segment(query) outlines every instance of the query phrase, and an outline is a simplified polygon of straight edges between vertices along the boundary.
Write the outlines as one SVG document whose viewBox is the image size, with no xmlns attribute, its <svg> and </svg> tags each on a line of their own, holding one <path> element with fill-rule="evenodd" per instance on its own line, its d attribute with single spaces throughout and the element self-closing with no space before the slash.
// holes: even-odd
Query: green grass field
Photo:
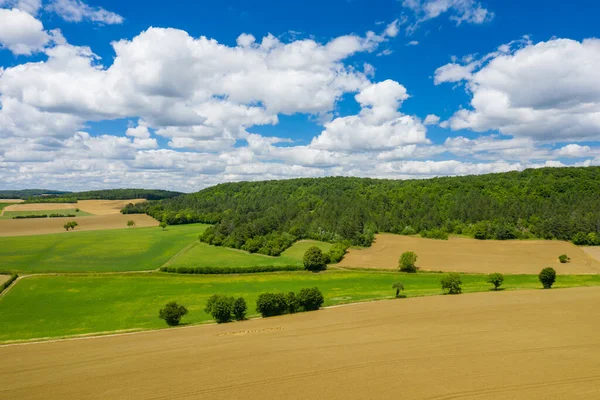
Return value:
<svg viewBox="0 0 600 400">
<path fill-rule="evenodd" d="M 302 265 L 303 255 L 309 247 L 314 246 L 321 248 L 324 252 L 329 251 L 332 245 L 329 243 L 308 240 L 298 242 L 283 252 L 280 256 L 276 257 L 267 256 L 259 254 L 252 254 L 242 251 L 234 249 L 209 245 L 205 243 L 198 243 L 186 252 L 178 256 L 168 264 L 172 267 L 238 267 L 263 266 Z"/>
<path fill-rule="evenodd" d="M 76 213 L 76 209 L 67 209 L 63 210 L 52 210 L 30 211 L 5 211 L 1 217 L 0 215 L 0 219 L 11 219 L 16 216 L 39 215 L 45 214 L 48 215 L 53 214 L 74 215 L 78 217 L 89 216 L 94 215 L 89 213 L 81 211 L 77 212 Z"/>
<path fill-rule="evenodd" d="M 16 203 L 2 203 L 0 199 L 0 211 L 4 209 L 4 208 L 14 204 Z"/>
<path fill-rule="evenodd" d="M 325 306 L 374 299 L 391 298 L 395 294 L 391 286 L 396 281 L 403 281 L 408 297 L 441 294 L 439 282 L 442 274 L 430 273 L 408 274 L 377 272 L 329 271 L 318 274 L 304 272 L 215 276 L 186 276 L 155 273 L 147 274 L 47 276 L 29 277 L 21 280 L 0 299 L 0 341 L 20 340 L 122 330 L 163 328 L 167 325 L 158 318 L 158 311 L 166 302 L 174 300 L 187 306 L 190 312 L 181 322 L 192 324 L 207 322 L 210 318 L 203 310 L 207 298 L 211 295 L 217 293 L 244 297 L 248 303 L 250 316 L 255 315 L 255 302 L 259 293 L 270 291 L 296 291 L 305 287 L 319 287 L 325 295 Z M 542 288 L 536 275 L 506 275 L 504 285 L 507 290 Z M 558 276 L 555 288 L 600 285 L 600 275 Z M 491 290 L 484 275 L 462 275 L 464 293 Z"/>
<path fill-rule="evenodd" d="M 1 269 L 23 273 L 68 272 L 109 272 L 150 270 L 157 269 L 180 251 L 198 240 L 198 235 L 206 229 L 207 225 L 194 224 L 188 225 L 171 226 L 165 231 L 157 227 L 128 229 L 91 231 L 31 236 L 0 237 L 0 259 L 2 263 Z"/>
</svg>

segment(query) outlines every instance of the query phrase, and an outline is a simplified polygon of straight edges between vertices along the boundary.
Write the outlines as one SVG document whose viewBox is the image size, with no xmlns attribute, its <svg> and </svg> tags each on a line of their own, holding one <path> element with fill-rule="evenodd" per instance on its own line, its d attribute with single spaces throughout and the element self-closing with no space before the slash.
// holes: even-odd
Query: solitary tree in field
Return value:
<svg viewBox="0 0 600 400">
<path fill-rule="evenodd" d="M 179 324 L 182 317 L 188 313 L 188 311 L 185 306 L 179 304 L 175 302 L 170 302 L 165 305 L 165 307 L 159 311 L 159 318 L 164 319 L 169 326 L 175 326 Z"/>
<path fill-rule="evenodd" d="M 404 290 L 404 286 L 401 282 L 397 282 L 392 285 L 393 290 L 394 289 L 396 289 L 396 292 L 395 297 L 397 298 L 406 297 L 406 295 L 402 295 L 401 296 L 400 291 Z"/>
<path fill-rule="evenodd" d="M 415 252 L 410 251 L 402 254 L 399 261 L 399 267 L 401 272 L 415 273 L 418 269 L 415 264 L 418 258 Z"/>
<path fill-rule="evenodd" d="M 160 222 L 159 227 L 161 227 L 163 231 L 167 228 L 167 223 L 165 221 L 161 221 L 163 222 Z"/>
<path fill-rule="evenodd" d="M 63 226 L 66 231 L 70 231 L 69 230 L 71 227 L 69 223 L 65 223 Z"/>
<path fill-rule="evenodd" d="M 77 225 L 78 227 L 78 223 L 76 221 L 72 221 L 65 223 L 63 226 L 67 232 L 69 229 L 73 229 L 74 230 Z"/>
<path fill-rule="evenodd" d="M 502 274 L 500 273 L 493 273 L 488 276 L 488 281 L 486 282 L 493 284 L 494 286 L 494 290 L 498 290 L 498 288 L 502 285 L 504 278 Z"/>
<path fill-rule="evenodd" d="M 130 220 L 127 222 L 127 226 L 130 227 L 134 227 L 136 224 L 134 220 Z"/>
<path fill-rule="evenodd" d="M 315 246 L 308 248 L 304 255 L 303 260 L 305 269 L 314 272 L 318 272 L 326 269 L 326 265 L 325 258 L 323 254 L 321 249 Z"/>
<path fill-rule="evenodd" d="M 550 289 L 554 283 L 556 279 L 556 272 L 553 268 L 549 267 L 543 269 L 538 276 L 540 281 L 543 285 L 544 289 Z"/>
<path fill-rule="evenodd" d="M 459 273 L 450 273 L 442 279 L 441 282 L 442 289 L 448 291 L 447 294 L 459 294 L 463 292 L 461 287 L 462 283 Z"/>
</svg>

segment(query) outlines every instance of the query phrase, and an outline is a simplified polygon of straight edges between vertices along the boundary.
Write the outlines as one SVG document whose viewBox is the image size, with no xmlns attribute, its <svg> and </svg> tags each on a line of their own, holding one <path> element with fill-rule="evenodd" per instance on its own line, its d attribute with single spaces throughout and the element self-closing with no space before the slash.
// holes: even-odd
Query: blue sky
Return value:
<svg viewBox="0 0 600 400">
<path fill-rule="evenodd" d="M 590 0 L 561 1 L 435 0 L 340 0 L 295 2 L 253 1 L 194 2 L 43 0 L 0 0 L 0 142 L 0 189 L 38 187 L 72 190 L 115 187 L 152 187 L 190 191 L 228 181 L 339 175 L 406 179 L 497 172 L 543 166 L 600 165 L 600 45 L 596 20 L 600 4 Z"/>
</svg>

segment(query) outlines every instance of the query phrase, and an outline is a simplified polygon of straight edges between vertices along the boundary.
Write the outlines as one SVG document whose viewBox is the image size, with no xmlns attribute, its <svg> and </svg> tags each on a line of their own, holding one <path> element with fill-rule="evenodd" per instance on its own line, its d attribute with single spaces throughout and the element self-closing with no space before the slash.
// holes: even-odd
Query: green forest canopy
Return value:
<svg viewBox="0 0 600 400">
<path fill-rule="evenodd" d="M 122 213 L 144 212 L 170 224 L 200 222 L 216 224 L 204 233 L 202 240 L 208 243 L 276 255 L 296 240 L 304 238 L 334 242 L 348 241 L 355 245 L 370 246 L 376 232 L 411 234 L 418 233 L 430 237 L 443 237 L 442 232 L 471 235 L 479 239 L 543 238 L 548 239 L 579 240 L 580 244 L 600 244 L 600 167 L 571 168 L 532 169 L 523 171 L 474 176 L 437 178 L 422 180 L 386 180 L 344 177 L 310 178 L 276 181 L 225 183 L 198 192 L 160 201 L 127 206 Z"/>
<path fill-rule="evenodd" d="M 25 190 L 10 190 L 0 191 L 0 198 L 12 198 L 23 199 L 30 203 L 74 203 L 78 200 L 120 200 L 135 199 L 158 200 L 170 198 L 178 196 L 182 194 L 181 192 L 151 189 L 111 189 L 77 192 L 68 192 L 33 189 Z"/>
</svg>

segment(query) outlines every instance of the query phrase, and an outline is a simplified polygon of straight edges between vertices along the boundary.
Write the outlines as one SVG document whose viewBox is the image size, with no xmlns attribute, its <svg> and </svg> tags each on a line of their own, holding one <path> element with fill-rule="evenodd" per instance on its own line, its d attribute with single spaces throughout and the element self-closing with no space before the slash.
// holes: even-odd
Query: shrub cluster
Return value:
<svg viewBox="0 0 600 400">
<path fill-rule="evenodd" d="M 179 324 L 182 317 L 188 313 L 188 311 L 186 307 L 177 303 L 173 301 L 166 304 L 164 308 L 159 311 L 159 318 L 164 319 L 169 326 L 175 326 Z"/>
<path fill-rule="evenodd" d="M 76 217 L 76 214 L 61 214 L 55 213 L 48 216 L 51 218 L 57 218 L 68 217 L 72 217 L 70 218 Z"/>
<path fill-rule="evenodd" d="M 162 272 L 184 274 L 234 274 L 257 273 L 269 272 L 288 271 L 300 271 L 304 269 L 302 266 L 292 265 L 283 265 L 279 266 L 260 266 L 238 267 L 209 267 L 211 266 L 203 267 L 161 267 L 160 270 Z"/>
<path fill-rule="evenodd" d="M 570 257 L 567 256 L 569 255 L 563 254 L 558 257 L 560 263 L 569 263 L 571 261 Z"/>
<path fill-rule="evenodd" d="M 593 232 L 586 234 L 582 232 L 578 232 L 578 233 L 574 235 L 572 242 L 576 245 L 593 246 L 600 246 L 600 234 Z"/>
<path fill-rule="evenodd" d="M 241 297 L 237 298 L 216 294 L 208 298 L 205 308 L 205 312 L 211 315 L 217 323 L 225 323 L 234 320 L 240 321 L 246 319 L 247 307 L 245 300 Z"/>
<path fill-rule="evenodd" d="M 436 239 L 443 240 L 448 240 L 448 233 L 441 229 L 433 229 L 429 230 L 425 230 L 420 232 L 420 236 L 424 238 Z"/>
<path fill-rule="evenodd" d="M 49 216 L 46 214 L 38 214 L 36 215 L 26 215 L 14 216 L 13 219 L 29 219 L 42 218 L 46 218 Z"/>
<path fill-rule="evenodd" d="M 68 231 L 70 229 L 74 230 L 77 225 L 78 227 L 78 223 L 75 221 L 71 221 L 69 222 L 68 222 L 63 225 L 64 229 Z"/>
<path fill-rule="evenodd" d="M 0 294 L 6 289 L 18 278 L 18 274 L 11 274 L 10 278 L 7 281 L 0 285 Z"/>
<path fill-rule="evenodd" d="M 297 295 L 293 292 L 286 293 L 263 293 L 259 295 L 256 305 L 256 310 L 264 317 L 268 317 L 303 311 L 309 311 L 318 310 L 324 302 L 324 296 L 317 287 L 313 288 L 303 288 Z"/>
<path fill-rule="evenodd" d="M 321 249 L 315 246 L 311 246 L 305 253 L 303 257 L 303 264 L 305 269 L 309 271 L 315 272 L 324 271 L 327 267 L 327 261 Z"/>
<path fill-rule="evenodd" d="M 419 268 L 415 264 L 418 258 L 415 252 L 410 251 L 408 252 L 404 252 L 401 256 L 399 262 L 399 268 L 401 272 L 416 273 Z"/>
<path fill-rule="evenodd" d="M 460 275 L 457 273 L 450 273 L 442 279 L 441 282 L 442 289 L 447 291 L 448 294 L 459 294 L 463 292 L 461 287 L 462 283 Z"/>
<path fill-rule="evenodd" d="M 543 286 L 544 289 L 550 289 L 554 283 L 556 279 L 556 272 L 553 268 L 549 267 L 548 268 L 544 268 L 540 273 L 538 277 Z"/>
<path fill-rule="evenodd" d="M 334 264 L 340 262 L 346 254 L 347 250 L 350 246 L 350 242 L 343 242 L 335 243 L 327 253 L 324 253 L 326 264 Z"/>
</svg>

